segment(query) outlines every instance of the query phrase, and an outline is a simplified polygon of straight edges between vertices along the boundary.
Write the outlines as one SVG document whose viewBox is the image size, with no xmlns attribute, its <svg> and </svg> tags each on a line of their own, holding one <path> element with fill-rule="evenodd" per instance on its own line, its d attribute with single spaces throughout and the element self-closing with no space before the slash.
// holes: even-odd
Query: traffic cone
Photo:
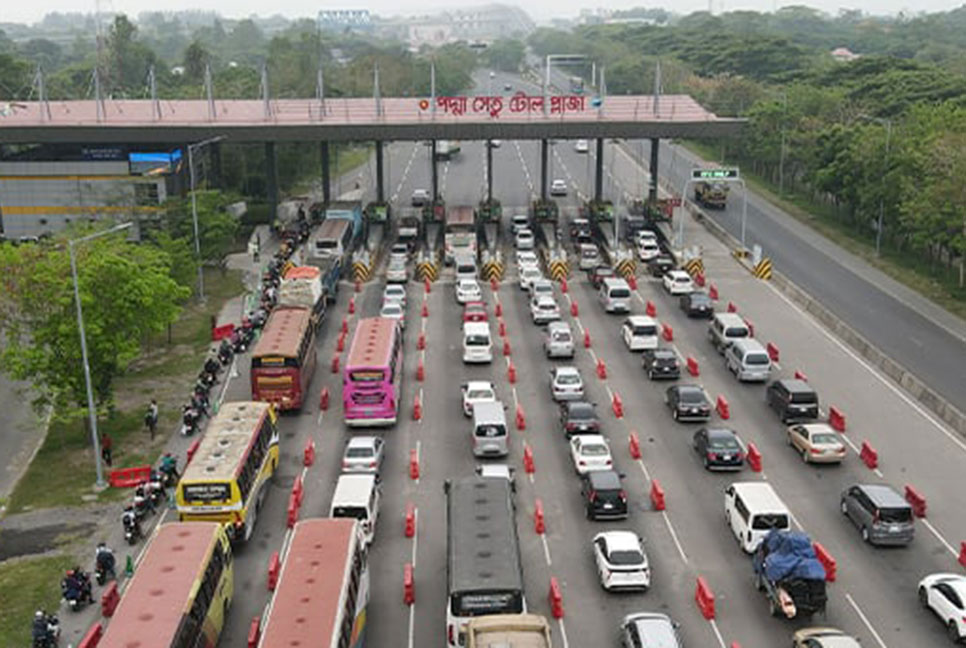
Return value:
<svg viewBox="0 0 966 648">
<path fill-rule="evenodd" d="M 133 556 L 129 555 L 126 557 L 125 574 L 128 578 L 129 577 L 133 576 L 134 570 Z"/>
</svg>

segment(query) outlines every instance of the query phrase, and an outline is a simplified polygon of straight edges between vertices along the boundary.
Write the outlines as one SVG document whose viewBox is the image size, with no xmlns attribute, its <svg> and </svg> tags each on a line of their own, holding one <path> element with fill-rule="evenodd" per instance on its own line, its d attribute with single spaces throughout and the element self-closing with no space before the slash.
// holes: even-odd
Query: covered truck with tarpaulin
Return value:
<svg viewBox="0 0 966 648">
<path fill-rule="evenodd" d="M 816 554 L 813 544 L 808 535 L 802 532 L 772 530 L 763 540 L 752 557 L 758 588 L 765 593 L 768 600 L 770 613 L 774 616 L 782 615 L 788 618 L 808 618 L 817 612 L 825 613 L 827 600 L 826 583 L 826 571 Z"/>
</svg>

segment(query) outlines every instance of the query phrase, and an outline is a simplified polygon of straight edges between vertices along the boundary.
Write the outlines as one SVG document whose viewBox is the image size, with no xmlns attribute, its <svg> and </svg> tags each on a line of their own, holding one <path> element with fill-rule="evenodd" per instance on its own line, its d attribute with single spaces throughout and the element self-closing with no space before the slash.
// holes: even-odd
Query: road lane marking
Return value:
<svg viewBox="0 0 966 648">
<path fill-rule="evenodd" d="M 417 466 L 421 465 L 420 464 L 421 443 L 418 439 L 416 442 L 416 458 Z M 418 486 L 420 477 L 418 475 L 414 481 Z"/>
<path fill-rule="evenodd" d="M 715 619 L 710 619 L 709 623 L 718 641 L 721 648 L 727 648 L 726 643 L 716 623 Z"/>
<path fill-rule="evenodd" d="M 408 641 L 408 648 L 413 648 L 414 644 L 414 614 L 415 602 L 409 606 L 409 618 Z"/>
<path fill-rule="evenodd" d="M 558 625 L 560 632 L 563 645 L 564 648 L 569 648 L 569 644 L 568 639 L 565 628 L 564 622 L 562 618 L 561 618 L 556 621 L 558 621 Z"/>
<path fill-rule="evenodd" d="M 394 192 L 390 198 L 391 203 L 395 202 L 403 186 L 407 179 L 414 159 L 418 150 L 418 146 L 413 146 L 411 155 L 410 155 L 401 177 Z"/>
<path fill-rule="evenodd" d="M 652 481 L 649 473 L 643 460 L 636 460 L 639 466 L 642 471 L 644 476 L 648 482 Z"/>
<path fill-rule="evenodd" d="M 414 529 L 411 560 L 413 568 L 416 569 L 417 559 L 418 533 L 419 524 L 418 523 L 418 508 L 414 506 Z"/>
<path fill-rule="evenodd" d="M 943 536 L 926 518 L 921 518 L 920 520 L 947 549 L 955 558 L 958 558 L 959 553 Z"/>
<path fill-rule="evenodd" d="M 540 535 L 542 541 L 544 552 L 546 562 L 548 566 L 552 566 L 552 561 L 549 546 L 546 537 L 545 532 Z"/>
<path fill-rule="evenodd" d="M 845 595 L 847 600 L 853 608 L 870 633 L 881 648 L 888 648 L 869 620 L 850 594 L 847 591 Z"/>
<path fill-rule="evenodd" d="M 233 354 L 231 369 L 223 384 L 221 392 L 217 401 L 217 405 L 219 409 L 224 400 L 227 390 L 232 378 L 238 376 L 238 373 L 236 367 L 236 363 L 237 357 Z"/>
<path fill-rule="evenodd" d="M 689 562 L 687 556 L 684 551 L 683 547 L 671 522 L 666 510 L 661 512 L 662 516 L 668 529 L 674 543 L 683 561 L 687 565 Z"/>
</svg>

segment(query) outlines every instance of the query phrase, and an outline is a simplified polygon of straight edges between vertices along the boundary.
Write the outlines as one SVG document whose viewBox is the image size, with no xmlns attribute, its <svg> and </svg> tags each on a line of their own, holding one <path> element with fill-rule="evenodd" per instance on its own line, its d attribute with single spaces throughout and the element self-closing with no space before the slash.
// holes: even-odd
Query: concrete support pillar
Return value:
<svg viewBox="0 0 966 648">
<path fill-rule="evenodd" d="M 277 164 L 275 142 L 268 141 L 264 143 L 265 157 L 266 195 L 269 206 L 271 219 L 274 223 L 277 213 L 279 197 L 278 187 Z"/>
<path fill-rule="evenodd" d="M 321 167 L 322 183 L 323 203 L 328 204 L 331 200 L 331 183 L 330 172 L 329 143 L 326 141 L 320 141 L 319 146 L 320 159 Z"/>
<path fill-rule="evenodd" d="M 604 151 L 604 138 L 597 138 L 596 143 L 596 157 L 595 178 L 594 199 L 596 203 L 602 201 L 603 183 Z"/>
<path fill-rule="evenodd" d="M 376 188 L 377 190 L 376 199 L 378 203 L 383 203 L 385 194 L 384 189 L 383 149 L 383 142 L 378 140 L 375 142 L 376 164 Z"/>
<path fill-rule="evenodd" d="M 650 179 L 648 199 L 653 203 L 657 201 L 658 197 L 658 167 L 660 138 L 651 138 L 650 143 L 650 160 L 649 165 Z"/>
<path fill-rule="evenodd" d="M 433 139 L 431 148 L 430 149 L 430 163 L 432 187 L 432 200 L 434 204 L 438 199 L 438 171 L 436 158 L 437 144 L 437 140 Z"/>
<path fill-rule="evenodd" d="M 549 144 L 547 139 L 541 139 L 541 164 L 540 187 L 540 197 L 541 201 L 546 201 L 548 197 L 547 192 L 549 164 Z"/>
<path fill-rule="evenodd" d="M 491 140 L 486 140 L 486 164 L 487 186 L 487 200 L 492 202 L 493 198 L 493 149 Z"/>
</svg>

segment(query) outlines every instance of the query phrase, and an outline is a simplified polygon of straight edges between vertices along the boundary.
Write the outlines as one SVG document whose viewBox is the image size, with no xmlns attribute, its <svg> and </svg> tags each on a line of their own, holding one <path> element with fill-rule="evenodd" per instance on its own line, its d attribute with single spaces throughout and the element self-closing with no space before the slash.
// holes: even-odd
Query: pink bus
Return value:
<svg viewBox="0 0 966 648">
<path fill-rule="evenodd" d="M 343 392 L 344 420 L 348 426 L 362 426 L 393 425 L 396 421 L 402 396 L 401 387 L 403 370 L 402 333 L 395 319 L 374 317 L 362 319 L 358 322 L 343 372 Z"/>
</svg>

